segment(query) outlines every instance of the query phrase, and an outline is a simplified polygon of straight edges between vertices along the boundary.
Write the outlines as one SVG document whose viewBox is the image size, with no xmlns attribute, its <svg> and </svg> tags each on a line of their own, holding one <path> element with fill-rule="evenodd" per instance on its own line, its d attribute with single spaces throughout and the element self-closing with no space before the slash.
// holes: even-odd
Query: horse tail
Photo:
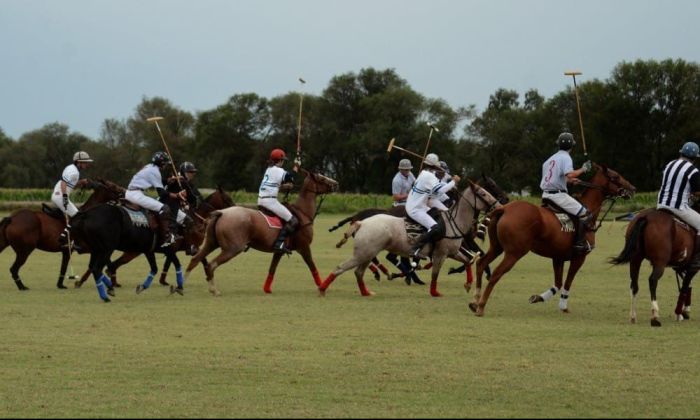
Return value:
<svg viewBox="0 0 700 420">
<path fill-rule="evenodd" d="M 343 219 L 335 225 L 333 227 L 329 228 L 329 232 L 332 232 L 336 230 L 347 223 L 351 221 L 352 221 L 355 216 L 355 215 Z"/>
<path fill-rule="evenodd" d="M 350 226 L 348 230 L 344 233 L 344 237 L 336 244 L 336 248 L 339 248 L 343 246 L 348 240 L 352 235 L 354 237 L 355 233 L 360 229 L 361 225 L 361 221 L 354 221 Z"/>
<path fill-rule="evenodd" d="M 626 238 L 624 247 L 620 254 L 616 257 L 612 257 L 608 260 L 610 264 L 617 265 L 629 263 L 633 254 L 643 247 L 644 238 L 643 233 L 648 221 L 646 217 L 642 217 L 636 221 L 632 229 L 628 238 Z"/>
<path fill-rule="evenodd" d="M 212 247 L 211 250 L 219 247 L 218 241 L 216 237 L 215 227 L 218 221 L 222 214 L 220 211 L 214 211 L 210 216 L 210 220 L 207 226 L 204 242 L 202 249 Z"/>
<path fill-rule="evenodd" d="M 0 222 L 0 252 L 5 249 L 8 245 L 8 243 L 6 235 L 6 228 L 10 223 L 12 218 L 8 217 L 4 217 Z"/>
</svg>

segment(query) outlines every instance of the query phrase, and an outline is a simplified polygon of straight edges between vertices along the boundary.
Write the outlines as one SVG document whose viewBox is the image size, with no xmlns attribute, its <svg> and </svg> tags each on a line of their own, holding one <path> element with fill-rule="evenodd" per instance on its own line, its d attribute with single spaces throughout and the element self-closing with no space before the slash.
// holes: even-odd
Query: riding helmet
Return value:
<svg viewBox="0 0 700 420">
<path fill-rule="evenodd" d="M 186 161 L 180 165 L 179 169 L 181 174 L 183 175 L 188 172 L 194 172 L 196 173 L 198 171 L 194 164 L 190 162 Z"/>
<path fill-rule="evenodd" d="M 431 166 L 436 168 L 440 168 L 439 160 L 438 155 L 437 155 L 433 153 L 429 153 L 425 158 L 423 163 L 427 166 Z"/>
<path fill-rule="evenodd" d="M 74 154 L 73 158 L 73 162 L 84 162 L 89 163 L 93 162 L 93 159 L 91 159 L 87 152 L 83 151 L 79 151 Z"/>
<path fill-rule="evenodd" d="M 273 161 L 285 160 L 287 159 L 286 154 L 282 149 L 273 149 L 271 152 L 270 156 L 270 160 Z"/>
<path fill-rule="evenodd" d="M 576 143 L 572 134 L 567 132 L 562 132 L 559 136 L 557 140 L 557 144 L 561 150 L 568 150 L 572 149 L 575 145 Z"/>
<path fill-rule="evenodd" d="M 700 147 L 694 142 L 686 142 L 679 151 L 680 154 L 684 156 L 692 159 L 697 158 L 700 153 Z"/>
<path fill-rule="evenodd" d="M 156 152 L 155 152 L 152 158 L 152 163 L 158 166 L 165 164 L 170 163 L 170 159 L 168 155 L 164 152 L 162 151 L 158 151 Z"/>
</svg>

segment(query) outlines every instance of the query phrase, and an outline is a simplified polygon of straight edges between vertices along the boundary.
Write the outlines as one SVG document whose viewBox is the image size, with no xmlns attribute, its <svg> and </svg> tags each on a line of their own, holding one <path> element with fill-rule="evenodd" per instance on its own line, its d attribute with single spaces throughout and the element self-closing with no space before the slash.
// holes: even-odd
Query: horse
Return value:
<svg viewBox="0 0 700 420">
<path fill-rule="evenodd" d="M 631 292 L 630 323 L 637 323 L 636 302 L 639 289 L 638 282 L 640 267 L 644 259 L 649 260 L 652 266 L 652 271 L 649 277 L 649 286 L 651 302 L 651 326 L 656 327 L 662 326 L 659 317 L 659 308 L 656 295 L 658 281 L 662 276 L 666 267 L 672 267 L 682 280 L 676 307 L 674 312 L 677 320 L 689 319 L 689 312 L 691 293 L 690 283 L 698 270 L 687 267 L 693 255 L 696 234 L 692 228 L 677 218 L 671 213 L 663 210 L 647 209 L 636 214 L 627 226 L 624 248 L 617 257 L 609 259 L 610 263 L 614 265 L 629 263 L 630 286 Z"/>
<path fill-rule="evenodd" d="M 223 190 L 219 185 L 216 190 L 202 201 L 198 205 L 192 214 L 195 224 L 192 236 L 192 242 L 181 239 L 174 244 L 173 248 L 178 251 L 184 251 L 190 255 L 194 255 L 197 248 L 201 245 L 204 235 L 204 225 L 206 220 L 212 211 L 229 207 L 235 205 L 229 194 Z M 107 264 L 106 271 L 114 287 L 121 287 L 117 279 L 117 272 L 118 268 L 130 262 L 140 254 L 135 252 L 124 252 L 118 259 Z M 166 258 L 164 263 L 159 282 L 162 286 L 171 286 L 166 280 L 167 272 L 172 262 L 170 259 Z M 81 278 L 75 282 L 75 288 L 80 288 L 91 274 L 91 270 L 88 268 Z M 143 289 L 150 287 L 150 282 L 157 273 L 157 267 L 150 266 L 151 270 Z M 182 274 L 180 270 L 177 275 L 179 279 L 178 285 L 182 285 Z M 202 264 L 207 265 L 206 259 Z"/>
<path fill-rule="evenodd" d="M 72 231 L 77 243 L 87 246 L 90 251 L 89 267 L 95 281 L 100 298 L 105 302 L 110 302 L 108 295 L 114 296 L 113 282 L 101 271 L 110 261 L 110 257 L 115 250 L 145 254 L 152 272 L 157 271 L 155 256 L 156 251 L 162 252 L 175 263 L 177 269 L 181 266 L 173 245 L 158 250 L 158 235 L 152 230 L 147 221 L 134 222 L 131 218 L 129 211 L 123 207 L 115 204 L 100 204 L 84 212 L 78 213 L 72 220 Z M 193 229 L 185 229 L 185 240 L 193 242 L 192 235 L 196 234 Z M 178 281 L 178 289 L 171 289 L 171 294 L 176 291 L 182 295 L 182 283 Z"/>
<path fill-rule="evenodd" d="M 574 253 L 572 248 L 575 232 L 564 229 L 560 221 L 552 210 L 523 201 L 516 200 L 490 213 L 491 222 L 488 227 L 489 249 L 484 257 L 477 262 L 477 277 L 474 298 L 468 307 L 478 316 L 483 316 L 485 306 L 493 289 L 498 282 L 515 264 L 521 258 L 531 251 L 541 256 L 552 259 L 555 280 L 554 286 L 540 295 L 534 295 L 529 298 L 530 303 L 544 302 L 561 290 L 559 309 L 568 314 L 568 299 L 572 283 L 576 274 L 586 259 L 587 253 Z M 635 187 L 615 171 L 603 165 L 593 164 L 594 173 L 589 182 L 577 181 L 585 189 L 579 200 L 592 214 L 591 225 L 595 223 L 604 201 L 611 200 L 610 209 L 617 198 L 631 198 L 635 191 Z M 494 270 L 482 295 L 481 291 L 482 277 L 485 267 L 505 251 L 505 256 Z M 585 237 L 592 246 L 595 242 L 595 230 L 589 229 Z M 563 268 L 565 261 L 570 261 L 566 281 L 562 289 Z"/>
<path fill-rule="evenodd" d="M 0 253 L 8 246 L 12 247 L 16 255 L 15 261 L 10 268 L 10 272 L 15 283 L 19 290 L 29 290 L 20 278 L 19 271 L 31 253 L 36 249 L 49 252 L 62 252 L 62 257 L 60 271 L 56 287 L 65 290 L 64 281 L 66 271 L 70 257 L 70 249 L 59 242 L 59 237 L 66 225 L 66 218 L 60 210 L 43 205 L 43 210 L 21 209 L 17 210 L 0 221 Z M 98 204 L 117 200 L 124 195 L 124 188 L 106 180 L 99 179 L 88 182 L 83 189 L 93 189 L 93 192 L 78 210 L 85 211 Z"/>
<path fill-rule="evenodd" d="M 270 219 L 259 210 L 245 207 L 231 207 L 226 209 L 214 211 L 208 221 L 204 243 L 197 254 L 192 258 L 186 270 L 185 278 L 187 278 L 196 265 L 219 246 L 222 250 L 205 269 L 207 274 L 208 290 L 215 296 L 221 295 L 214 282 L 214 270 L 250 247 L 265 252 L 273 252 L 273 245 L 278 235 L 280 226 L 271 226 L 276 222 L 275 218 Z M 310 247 L 313 237 L 313 222 L 321 204 L 316 205 L 316 197 L 320 195 L 322 201 L 324 195 L 338 190 L 338 182 L 318 173 L 313 173 L 301 168 L 302 172 L 305 176 L 297 200 L 289 207 L 299 220 L 299 225 L 296 231 L 288 237 L 288 248 L 300 254 L 310 271 L 317 287 L 321 282 L 318 271 L 313 260 Z M 274 253 L 263 288 L 265 293 L 270 293 L 276 269 L 283 253 Z"/>
<path fill-rule="evenodd" d="M 328 287 L 339 275 L 353 268 L 361 296 L 370 296 L 374 294 L 368 290 L 363 280 L 363 275 L 372 258 L 382 250 L 409 257 L 414 242 L 409 239 L 405 224 L 405 219 L 384 214 L 379 214 L 354 223 L 354 248 L 352 257 L 335 268 L 318 288 L 321 295 L 324 296 Z M 470 180 L 469 185 L 458 197 L 455 203 L 448 211 L 441 214 L 446 226 L 446 236 L 432 246 L 424 246 L 420 253 L 421 257 L 432 256 L 432 270 L 430 294 L 435 297 L 441 296 L 437 289 L 437 281 L 440 270 L 446 258 L 450 257 L 466 263 L 468 259 L 459 251 L 463 239 L 470 229 L 477 211 L 495 208 L 501 205 L 490 193 Z"/>
</svg>

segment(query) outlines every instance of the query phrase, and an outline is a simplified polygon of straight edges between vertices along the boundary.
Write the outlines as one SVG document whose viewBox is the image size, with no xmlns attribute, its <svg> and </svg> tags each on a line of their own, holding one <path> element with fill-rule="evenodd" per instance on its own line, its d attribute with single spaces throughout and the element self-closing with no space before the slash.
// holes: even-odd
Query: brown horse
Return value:
<svg viewBox="0 0 700 420">
<path fill-rule="evenodd" d="M 8 246 L 12 247 L 16 254 L 16 258 L 10 269 L 12 277 L 19 290 L 28 290 L 19 276 L 19 271 L 31 253 L 36 249 L 49 252 L 62 252 L 62 259 L 60 273 L 56 286 L 61 289 L 66 288 L 63 283 L 67 266 L 70 258 L 69 249 L 59 243 L 59 236 L 66 226 L 65 217 L 58 209 L 54 209 L 51 215 L 42 210 L 20 209 L 0 221 L 0 253 Z M 90 188 L 94 191 L 80 208 L 81 212 L 98 204 L 116 200 L 125 193 L 123 188 L 107 180 L 97 180 L 88 183 L 85 188 Z"/>
<path fill-rule="evenodd" d="M 214 272 L 216 268 L 250 247 L 265 252 L 273 252 L 272 248 L 280 229 L 270 227 L 266 218 L 259 210 L 243 207 L 232 207 L 213 212 L 208 223 L 204 243 L 199 251 L 191 260 L 186 270 L 185 278 L 188 278 L 190 273 L 198 263 L 219 246 L 222 250 L 206 268 L 209 291 L 216 296 L 221 295 L 214 283 Z M 307 265 L 317 286 L 321 283 L 318 271 L 313 260 L 310 247 L 313 237 L 313 222 L 317 212 L 316 197 L 338 190 L 338 182 L 325 176 L 302 169 L 305 177 L 296 202 L 289 207 L 299 220 L 299 226 L 294 234 L 289 237 L 289 248 L 299 253 Z M 274 252 L 263 289 L 265 293 L 271 293 L 271 288 L 277 266 L 283 254 Z"/>
<path fill-rule="evenodd" d="M 513 201 L 499 209 L 494 210 L 490 215 L 491 221 L 488 228 L 490 246 L 487 254 L 477 262 L 477 281 L 473 302 L 468 306 L 478 316 L 483 316 L 485 306 L 493 289 L 500 279 L 514 266 L 517 261 L 531 251 L 552 260 L 555 279 L 554 286 L 542 294 L 531 296 L 530 303 L 544 302 L 561 290 L 559 307 L 562 312 L 568 312 L 568 297 L 574 277 L 586 259 L 587 254 L 574 253 L 572 248 L 575 232 L 563 231 L 561 223 L 552 210 L 523 201 Z M 589 182 L 578 181 L 585 189 L 579 200 L 592 214 L 592 225 L 596 221 L 604 201 L 612 200 L 611 206 L 617 198 L 630 198 L 635 191 L 635 187 L 615 171 L 604 166 L 594 164 L 594 174 Z M 485 267 L 505 251 L 505 256 L 493 272 L 482 295 L 481 290 L 482 277 Z M 585 237 L 592 246 L 595 242 L 595 230 L 589 230 Z M 563 270 L 565 261 L 570 261 L 566 281 L 562 289 Z"/>
<path fill-rule="evenodd" d="M 692 228 L 680 221 L 667 211 L 652 209 L 647 209 L 637 214 L 629 224 L 626 231 L 624 248 L 617 257 L 610 259 L 611 263 L 615 265 L 629 263 L 631 297 L 630 320 L 633 324 L 637 321 L 636 306 L 637 295 L 639 290 L 638 281 L 641 264 L 645 258 L 650 261 L 652 266 L 652 271 L 649 277 L 649 284 L 651 303 L 651 326 L 662 326 L 659 317 L 659 307 L 657 301 L 656 292 L 658 281 L 664 273 L 665 267 L 672 267 L 683 280 L 675 310 L 676 319 L 681 320 L 689 318 L 688 312 L 691 292 L 690 283 L 698 270 L 687 267 L 692 257 L 695 243 L 695 233 Z"/>
<path fill-rule="evenodd" d="M 187 236 L 180 239 L 172 247 L 177 251 L 185 251 L 190 255 L 194 255 L 199 246 L 202 244 L 204 236 L 204 228 L 206 220 L 213 211 L 229 207 L 235 205 L 230 195 L 218 185 L 216 190 L 201 202 L 192 214 L 194 222 L 194 227 Z M 108 264 L 105 271 L 110 278 L 114 287 L 121 287 L 117 279 L 117 269 L 122 266 L 130 262 L 140 254 L 136 252 L 124 252 L 118 259 Z M 160 284 L 166 286 L 170 285 L 166 280 L 167 272 L 172 261 L 166 258 L 160 279 Z M 80 288 L 89 277 L 91 273 L 89 267 L 81 278 L 75 282 L 75 288 Z M 150 275 L 154 276 L 157 272 L 157 266 L 155 270 L 152 269 Z M 205 258 L 202 265 L 206 266 L 207 262 Z"/>
</svg>

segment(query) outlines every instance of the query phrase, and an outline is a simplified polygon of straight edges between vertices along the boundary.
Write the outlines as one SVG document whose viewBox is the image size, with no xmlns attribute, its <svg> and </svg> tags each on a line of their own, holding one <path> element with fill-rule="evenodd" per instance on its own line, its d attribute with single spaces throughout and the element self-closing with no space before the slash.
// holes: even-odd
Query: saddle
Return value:
<svg viewBox="0 0 700 420">
<path fill-rule="evenodd" d="M 61 219 L 59 220 L 65 221 L 65 217 L 63 212 L 58 208 L 54 206 L 51 206 L 45 203 L 42 203 L 42 211 L 49 216 L 56 219 Z"/>
<path fill-rule="evenodd" d="M 284 226 L 285 222 L 281 218 L 271 211 L 264 207 L 258 205 L 257 208 L 258 210 L 265 219 L 269 227 L 273 229 L 280 229 Z M 301 220 L 297 212 L 291 207 L 285 204 L 285 206 L 297 219 Z"/>
<path fill-rule="evenodd" d="M 571 215 L 565 211 L 555 203 L 547 198 L 543 198 L 541 206 L 548 209 L 553 212 L 559 221 L 561 225 L 561 231 L 566 232 L 575 232 L 576 228 L 576 225 L 573 220 Z"/>
<path fill-rule="evenodd" d="M 658 209 L 656 210 L 664 212 L 668 214 L 672 217 L 673 221 L 683 229 L 688 231 L 689 232 L 694 236 L 697 234 L 696 230 L 691 226 L 677 216 L 673 213 L 672 212 L 662 208 L 663 209 Z"/>
<path fill-rule="evenodd" d="M 147 227 L 155 232 L 158 226 L 157 217 L 155 213 L 129 201 L 122 198 L 120 198 L 119 203 L 115 205 L 120 208 L 129 218 L 133 226 L 138 227 Z"/>
<path fill-rule="evenodd" d="M 417 242 L 418 237 L 427 232 L 426 228 L 406 214 L 404 217 L 404 225 L 409 241 L 409 245 Z M 435 209 L 428 210 L 428 215 L 434 219 L 438 219 L 438 222 L 440 217 L 439 210 Z"/>
</svg>

